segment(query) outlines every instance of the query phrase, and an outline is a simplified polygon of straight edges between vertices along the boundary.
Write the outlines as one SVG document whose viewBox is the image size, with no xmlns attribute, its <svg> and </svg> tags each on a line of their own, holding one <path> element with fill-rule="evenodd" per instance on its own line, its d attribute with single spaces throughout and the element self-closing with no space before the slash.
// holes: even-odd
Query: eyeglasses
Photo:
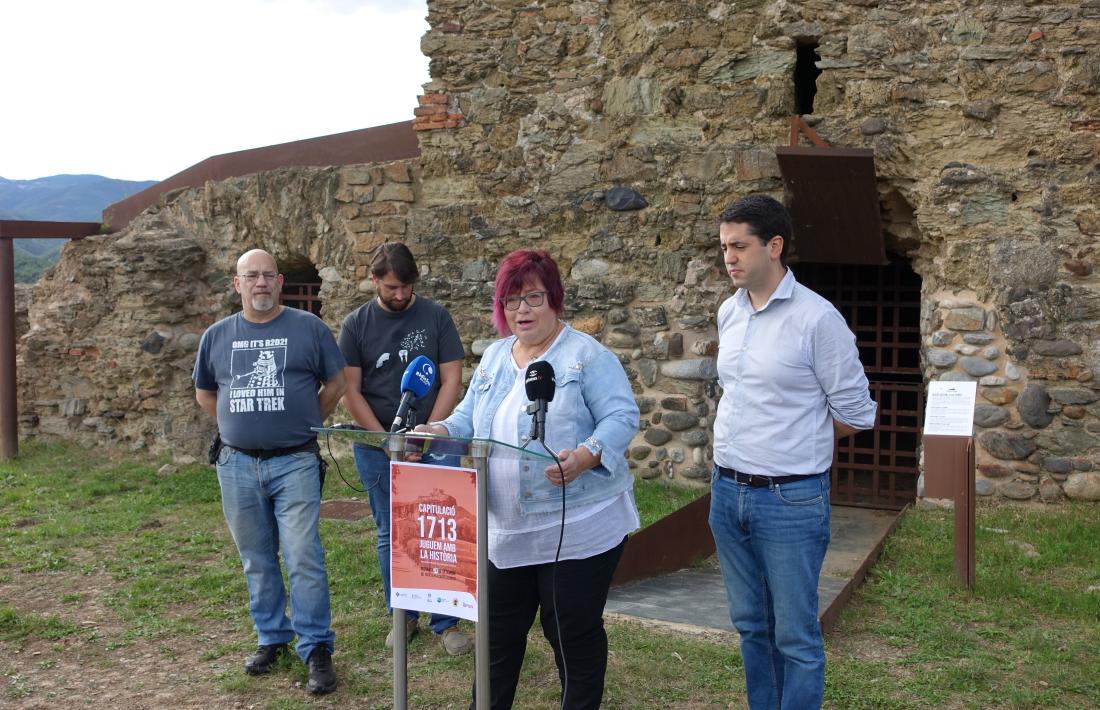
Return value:
<svg viewBox="0 0 1100 710">
<path fill-rule="evenodd" d="M 238 277 L 249 283 L 254 283 L 262 277 L 269 282 L 275 281 L 279 275 L 277 272 L 250 272 L 242 274 L 238 274 Z"/>
<path fill-rule="evenodd" d="M 511 311 L 515 311 L 519 309 L 521 303 L 525 303 L 532 308 L 537 308 L 543 304 L 547 291 L 533 291 L 523 295 L 515 295 L 500 299 L 505 309 Z"/>
</svg>

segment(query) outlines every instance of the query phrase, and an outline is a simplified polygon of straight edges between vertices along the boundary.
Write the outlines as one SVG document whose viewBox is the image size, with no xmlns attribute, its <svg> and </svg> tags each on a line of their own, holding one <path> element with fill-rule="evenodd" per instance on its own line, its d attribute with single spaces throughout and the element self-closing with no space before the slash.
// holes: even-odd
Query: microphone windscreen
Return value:
<svg viewBox="0 0 1100 710">
<path fill-rule="evenodd" d="M 525 377 L 525 391 L 529 401 L 544 400 L 548 402 L 553 400 L 555 388 L 555 375 L 552 367 L 547 361 L 536 361 L 528 366 Z"/>
<path fill-rule="evenodd" d="M 400 388 L 402 393 L 411 392 L 416 399 L 422 399 L 431 389 L 436 379 L 436 366 L 428 357 L 421 355 L 415 358 L 407 367 L 401 379 Z"/>
</svg>

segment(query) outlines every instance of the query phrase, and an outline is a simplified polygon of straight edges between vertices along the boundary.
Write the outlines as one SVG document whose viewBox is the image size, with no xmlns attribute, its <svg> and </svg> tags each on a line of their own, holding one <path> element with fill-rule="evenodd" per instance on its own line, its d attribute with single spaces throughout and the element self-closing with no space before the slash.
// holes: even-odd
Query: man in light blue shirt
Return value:
<svg viewBox="0 0 1100 710">
<path fill-rule="evenodd" d="M 792 231 L 789 213 L 779 202 L 761 194 L 734 201 L 720 216 L 719 234 L 724 265 L 738 291 L 720 306 L 717 317 L 719 336 L 718 373 L 723 390 L 714 425 L 714 464 L 710 524 L 719 555 L 733 624 L 740 634 L 749 705 L 754 710 L 819 708 L 823 698 L 825 657 L 818 616 L 818 578 L 830 536 L 829 472 L 835 440 L 874 426 L 878 406 L 870 399 L 868 383 L 859 359 L 854 336 L 837 310 L 826 300 L 799 284 L 785 264 Z"/>
</svg>

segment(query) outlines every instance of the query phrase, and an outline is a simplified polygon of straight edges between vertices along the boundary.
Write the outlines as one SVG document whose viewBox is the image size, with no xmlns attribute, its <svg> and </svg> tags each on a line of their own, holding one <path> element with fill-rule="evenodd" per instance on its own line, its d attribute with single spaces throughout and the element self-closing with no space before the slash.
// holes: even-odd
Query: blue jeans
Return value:
<svg viewBox="0 0 1100 710">
<path fill-rule="evenodd" d="M 320 486 L 317 456 L 309 451 L 263 460 L 254 458 L 227 446 L 222 450 L 217 466 L 224 515 L 242 561 L 250 599 L 249 609 L 260 645 L 288 643 L 297 635 L 296 653 L 305 661 L 318 645 L 334 650 L 334 634 L 330 626 L 330 604 L 328 580 L 319 532 Z M 286 594 L 279 562 L 280 549 L 286 566 L 290 589 L 291 615 L 286 614 Z"/>
<path fill-rule="evenodd" d="M 353 448 L 354 458 L 361 484 L 368 495 L 370 505 L 377 530 L 377 555 L 383 583 L 384 598 L 388 612 L 393 613 L 390 603 L 391 591 L 390 568 L 390 485 L 389 466 L 390 460 L 385 451 L 357 444 Z M 446 629 L 457 625 L 458 618 L 436 614 L 432 614 L 428 623 L 435 634 L 442 634 Z M 449 460 L 432 461 L 425 459 L 424 463 L 439 463 L 443 465 L 454 465 L 453 457 L 445 457 Z M 412 618 L 419 618 L 419 611 L 406 611 L 407 615 Z"/>
<path fill-rule="evenodd" d="M 739 633 L 749 706 L 753 710 L 804 710 L 821 707 L 824 692 L 825 652 L 818 616 L 818 579 L 830 536 L 829 473 L 784 484 L 753 488 L 718 475 L 716 468 L 712 474 L 712 494 L 709 521 L 716 545 L 725 584 L 732 623 Z"/>
</svg>

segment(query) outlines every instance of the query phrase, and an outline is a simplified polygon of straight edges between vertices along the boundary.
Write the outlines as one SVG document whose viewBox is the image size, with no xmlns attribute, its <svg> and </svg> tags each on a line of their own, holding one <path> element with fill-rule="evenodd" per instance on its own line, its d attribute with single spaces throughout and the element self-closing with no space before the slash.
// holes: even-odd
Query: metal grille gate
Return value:
<svg viewBox="0 0 1100 710">
<path fill-rule="evenodd" d="M 308 311 L 320 317 L 321 301 L 319 294 L 321 284 L 317 282 L 292 282 L 286 281 L 283 285 L 281 300 L 282 304 L 286 306 Z"/>
<path fill-rule="evenodd" d="M 889 509 L 899 509 L 915 499 L 918 470 L 918 448 L 924 408 L 924 390 L 920 365 L 920 279 L 904 261 L 898 261 L 885 266 L 795 263 L 792 267 L 799 281 L 827 299 L 839 310 L 856 336 L 860 357 L 869 381 L 872 396 L 879 406 L 879 420 L 876 428 L 842 440 L 837 446 L 832 469 L 832 502 L 836 504 Z"/>
</svg>

